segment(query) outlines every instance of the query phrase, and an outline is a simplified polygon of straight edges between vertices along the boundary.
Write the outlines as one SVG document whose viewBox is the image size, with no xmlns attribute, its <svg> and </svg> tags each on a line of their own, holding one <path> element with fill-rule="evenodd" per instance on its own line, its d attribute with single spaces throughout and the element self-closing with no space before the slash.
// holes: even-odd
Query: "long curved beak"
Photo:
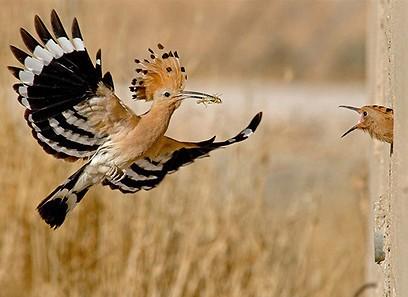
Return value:
<svg viewBox="0 0 408 297">
<path fill-rule="evenodd" d="M 349 109 L 354 111 L 360 114 L 361 113 L 361 109 L 356 107 L 350 106 L 341 105 L 338 107 Z M 352 127 L 344 133 L 341 137 L 342 138 L 353 131 L 359 128 L 360 123 L 358 123 Z"/>
<path fill-rule="evenodd" d="M 197 99 L 202 100 L 199 102 L 210 103 L 221 103 L 222 101 L 220 97 L 216 95 L 212 95 L 200 92 L 194 91 L 189 91 L 185 90 L 180 93 L 181 100 L 182 99 L 186 99 L 190 98 L 193 99 Z"/>
<path fill-rule="evenodd" d="M 338 107 L 349 109 L 354 111 L 358 113 L 362 112 L 361 111 L 361 109 L 356 107 L 341 105 Z"/>
</svg>

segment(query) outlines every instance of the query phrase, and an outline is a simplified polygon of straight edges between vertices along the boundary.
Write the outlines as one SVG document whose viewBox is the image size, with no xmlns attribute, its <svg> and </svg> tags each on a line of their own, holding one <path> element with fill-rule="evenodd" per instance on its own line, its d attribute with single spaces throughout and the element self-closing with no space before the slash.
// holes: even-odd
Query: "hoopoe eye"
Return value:
<svg viewBox="0 0 408 297">
<path fill-rule="evenodd" d="M 364 110 L 363 115 L 364 117 L 368 115 L 369 114 L 365 111 Z"/>
<path fill-rule="evenodd" d="M 169 92 L 165 92 L 163 95 L 166 97 L 170 97 L 170 93 Z"/>
</svg>

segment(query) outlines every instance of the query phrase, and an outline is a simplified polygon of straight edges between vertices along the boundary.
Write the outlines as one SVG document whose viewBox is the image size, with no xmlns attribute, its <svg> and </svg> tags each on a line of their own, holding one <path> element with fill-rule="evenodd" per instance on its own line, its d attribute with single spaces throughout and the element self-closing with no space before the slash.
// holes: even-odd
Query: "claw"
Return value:
<svg viewBox="0 0 408 297">
<path fill-rule="evenodd" d="M 116 183 L 120 182 L 126 175 L 127 174 L 116 166 L 114 166 L 110 168 L 106 174 L 106 175 L 111 182 Z"/>
</svg>

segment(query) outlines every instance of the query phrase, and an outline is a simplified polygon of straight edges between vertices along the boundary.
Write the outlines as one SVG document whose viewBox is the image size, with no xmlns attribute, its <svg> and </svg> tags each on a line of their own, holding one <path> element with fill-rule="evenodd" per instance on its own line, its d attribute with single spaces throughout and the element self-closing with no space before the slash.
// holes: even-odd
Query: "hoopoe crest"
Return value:
<svg viewBox="0 0 408 297">
<path fill-rule="evenodd" d="M 63 223 L 68 213 L 80 202 L 91 187 L 99 183 L 124 193 L 134 193 L 140 190 L 149 190 L 154 188 L 169 174 L 199 158 L 206 157 L 212 151 L 247 139 L 256 129 L 261 121 L 262 113 L 256 114 L 247 127 L 233 137 L 224 141 L 216 142 L 215 137 L 199 142 L 187 142 L 175 140 L 165 135 L 172 115 L 184 100 L 193 99 L 205 103 L 221 103 L 219 97 L 195 91 L 185 91 L 185 87 L 187 76 L 176 51 L 165 52 L 163 45 L 159 44 L 157 53 L 149 48 L 149 59 L 137 60 L 136 77 L 132 80 L 130 88 L 134 100 L 144 100 L 152 102 L 150 110 L 142 115 L 137 115 L 115 95 L 113 79 L 109 71 L 102 75 L 101 51 L 97 51 L 95 65 L 92 61 L 85 46 L 77 20 L 73 20 L 71 37 L 68 36 L 57 13 L 53 10 L 51 14 L 52 35 L 39 16 L 35 16 L 34 23 L 39 40 L 35 38 L 22 27 L 20 31 L 22 39 L 29 53 L 14 46 L 10 46 L 12 53 L 23 66 L 19 67 L 10 66 L 9 69 L 20 82 L 12 86 L 18 95 L 18 100 L 26 108 L 25 117 L 34 137 L 44 150 L 55 157 L 70 161 L 85 160 L 84 164 L 53 191 L 38 205 L 39 214 L 50 227 L 57 228 Z"/>
<path fill-rule="evenodd" d="M 345 136 L 351 132 L 358 129 L 369 133 L 371 137 L 381 141 L 386 142 L 391 144 L 391 151 L 392 153 L 393 141 L 393 109 L 378 105 L 370 105 L 364 106 L 360 108 L 349 106 L 342 105 L 338 107 L 340 107 L 349 109 L 357 112 L 360 116 L 358 123 L 345 132 L 341 137 Z"/>
</svg>

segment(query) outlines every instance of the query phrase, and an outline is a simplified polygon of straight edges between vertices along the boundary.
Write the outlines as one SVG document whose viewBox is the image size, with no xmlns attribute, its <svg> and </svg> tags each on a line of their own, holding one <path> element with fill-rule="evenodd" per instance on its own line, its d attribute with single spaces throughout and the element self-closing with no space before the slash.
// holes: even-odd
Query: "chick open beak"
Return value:
<svg viewBox="0 0 408 297">
<path fill-rule="evenodd" d="M 351 128 L 342 135 L 341 138 L 342 138 L 351 132 L 359 128 L 358 127 L 359 124 L 357 124 Z"/>
<path fill-rule="evenodd" d="M 350 106 L 349 106 L 342 105 L 338 107 L 349 109 L 354 111 L 360 114 L 361 113 L 361 109 L 359 108 L 354 107 Z M 345 132 L 341 137 L 342 138 L 351 132 L 359 128 L 360 122 L 358 123 Z"/>
</svg>

